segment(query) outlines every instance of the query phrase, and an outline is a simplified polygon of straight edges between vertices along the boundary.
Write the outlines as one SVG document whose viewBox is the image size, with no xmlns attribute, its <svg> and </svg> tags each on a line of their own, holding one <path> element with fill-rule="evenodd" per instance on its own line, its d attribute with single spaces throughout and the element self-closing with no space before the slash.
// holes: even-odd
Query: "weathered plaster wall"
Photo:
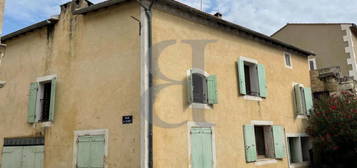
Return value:
<svg viewBox="0 0 357 168">
<path fill-rule="evenodd" d="M 346 32 L 342 31 L 340 24 L 300 24 L 291 24 L 286 27 L 273 36 L 273 37 L 278 39 L 295 45 L 311 51 L 315 53 L 316 57 L 317 68 L 325 68 L 335 66 L 340 66 L 341 68 L 342 75 L 347 76 L 349 75 L 349 71 L 352 70 L 352 66 L 347 64 L 347 59 L 349 56 L 345 51 L 345 47 L 347 47 L 347 43 L 345 43 L 343 38 L 346 34 Z"/>
<path fill-rule="evenodd" d="M 243 134 L 243 124 L 250 124 L 252 120 L 260 120 L 273 121 L 274 125 L 280 125 L 284 127 L 287 133 L 304 133 L 304 119 L 296 119 L 293 103 L 293 82 L 301 83 L 306 86 L 310 86 L 307 57 L 294 55 L 292 57 L 293 70 L 286 68 L 284 64 L 283 50 L 273 47 L 200 24 L 198 20 L 192 21 L 158 10 L 154 10 L 153 19 L 153 40 L 155 44 L 168 40 L 175 40 L 176 44 L 167 47 L 158 58 L 158 63 L 156 67 L 154 83 L 159 89 L 155 92 L 156 97 L 154 107 L 155 116 L 154 121 L 154 168 L 177 168 L 188 167 L 189 163 L 188 147 L 188 130 L 187 125 L 188 121 L 215 123 L 215 132 L 217 167 L 229 168 L 234 167 L 255 167 L 254 163 L 246 164 L 245 158 Z M 186 91 L 186 71 L 192 67 L 192 47 L 182 40 L 218 40 L 207 45 L 204 56 L 204 69 L 207 73 L 217 75 L 218 84 L 218 104 L 211 109 L 201 110 L 194 110 L 188 107 Z M 262 101 L 255 101 L 245 100 L 238 92 L 238 84 L 236 62 L 240 56 L 252 58 L 265 65 L 268 91 L 268 97 Z M 288 164 L 286 157 L 283 161 L 263 166 L 266 168 L 286 168 Z M 158 72 L 169 77 L 172 81 L 160 78 Z"/>
<path fill-rule="evenodd" d="M 140 66 L 139 27 L 137 22 L 130 17 L 133 16 L 139 18 L 139 6 L 135 3 L 128 3 L 124 5 L 116 6 L 85 15 L 73 16 L 70 12 L 70 7 L 63 6 L 59 22 L 55 25 L 53 33 L 47 33 L 46 29 L 38 30 L 5 42 L 8 48 L 3 66 L 0 70 L 0 78 L 8 82 L 6 86 L 0 90 L 0 114 L 4 117 L 0 118 L 1 123 L 0 130 L 0 145 L 5 137 L 11 137 L 34 136 L 35 130 L 26 122 L 29 82 L 35 81 L 37 77 L 53 74 L 57 74 L 57 87 L 55 111 L 55 120 L 52 126 L 44 130 L 45 140 L 45 167 L 57 168 L 72 167 L 73 159 L 74 130 L 108 129 L 109 133 L 108 138 L 109 147 L 108 156 L 105 160 L 107 167 L 121 167 L 126 168 L 139 167 L 140 163 L 140 82 Z M 134 123 L 129 125 L 121 125 L 123 115 L 133 115 Z"/>
</svg>

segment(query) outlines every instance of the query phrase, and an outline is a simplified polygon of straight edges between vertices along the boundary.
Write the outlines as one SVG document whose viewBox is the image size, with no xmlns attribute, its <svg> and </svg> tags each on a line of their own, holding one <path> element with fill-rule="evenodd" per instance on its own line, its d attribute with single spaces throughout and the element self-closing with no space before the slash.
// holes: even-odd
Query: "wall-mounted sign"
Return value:
<svg viewBox="0 0 357 168">
<path fill-rule="evenodd" d="M 122 119 L 122 124 L 132 124 L 133 122 L 133 116 L 129 115 L 131 116 L 123 116 Z"/>
</svg>

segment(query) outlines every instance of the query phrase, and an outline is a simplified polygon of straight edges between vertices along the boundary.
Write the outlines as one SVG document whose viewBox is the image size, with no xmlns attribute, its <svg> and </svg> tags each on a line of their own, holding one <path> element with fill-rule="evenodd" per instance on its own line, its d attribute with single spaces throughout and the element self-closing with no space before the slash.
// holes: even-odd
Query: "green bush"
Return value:
<svg viewBox="0 0 357 168">
<path fill-rule="evenodd" d="M 354 95 L 348 92 L 344 92 L 340 94 L 328 97 L 324 97 L 314 100 L 314 109 L 310 117 L 306 131 L 312 138 L 314 147 L 314 156 L 320 160 L 317 162 L 320 162 L 331 165 L 332 164 L 352 164 L 356 164 L 357 156 L 357 96 Z"/>
</svg>

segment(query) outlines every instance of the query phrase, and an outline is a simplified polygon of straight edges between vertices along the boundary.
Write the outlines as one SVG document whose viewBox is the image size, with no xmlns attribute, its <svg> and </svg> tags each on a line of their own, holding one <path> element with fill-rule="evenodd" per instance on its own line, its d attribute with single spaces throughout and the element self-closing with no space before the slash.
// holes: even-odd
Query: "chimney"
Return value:
<svg viewBox="0 0 357 168">
<path fill-rule="evenodd" d="M 221 19 L 222 18 L 222 14 L 218 12 L 214 14 L 215 17 L 216 15 L 216 17 Z"/>
</svg>

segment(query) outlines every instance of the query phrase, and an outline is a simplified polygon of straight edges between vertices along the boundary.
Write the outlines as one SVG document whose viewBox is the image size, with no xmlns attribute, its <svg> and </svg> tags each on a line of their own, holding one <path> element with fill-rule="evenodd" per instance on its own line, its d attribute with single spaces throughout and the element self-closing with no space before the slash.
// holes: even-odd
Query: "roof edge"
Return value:
<svg viewBox="0 0 357 168">
<path fill-rule="evenodd" d="M 57 23 L 59 19 L 55 18 L 51 18 L 34 24 L 27 27 L 23 28 L 19 30 L 3 36 L 2 35 L 1 40 L 4 41 L 9 40 L 13 38 L 21 35 L 34 30 L 37 29 L 50 25 L 56 24 Z"/>
<path fill-rule="evenodd" d="M 77 9 L 72 12 L 75 15 L 84 14 L 94 11 L 104 8 L 112 6 L 118 4 L 130 1 L 131 0 L 110 0 L 106 1 L 96 4 L 83 8 Z"/>
</svg>

